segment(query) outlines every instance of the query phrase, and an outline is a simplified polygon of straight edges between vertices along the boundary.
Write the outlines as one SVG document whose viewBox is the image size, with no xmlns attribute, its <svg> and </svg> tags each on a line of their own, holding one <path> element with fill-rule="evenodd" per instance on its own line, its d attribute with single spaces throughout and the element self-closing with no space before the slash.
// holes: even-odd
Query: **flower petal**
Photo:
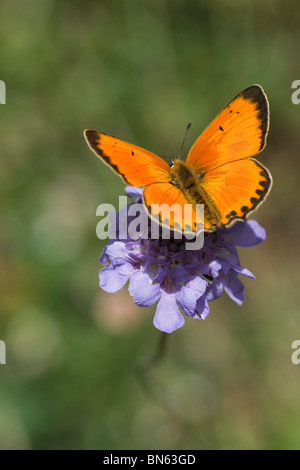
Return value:
<svg viewBox="0 0 300 470">
<path fill-rule="evenodd" d="M 107 247 L 108 246 L 110 245 L 107 245 L 102 251 L 102 252 L 99 258 L 98 259 L 104 266 L 108 266 L 110 264 L 109 261 L 109 260 L 106 253 Z"/>
<path fill-rule="evenodd" d="M 217 299 L 222 294 L 223 288 L 223 283 L 221 279 L 217 278 L 208 283 L 206 294 L 205 292 L 205 297 L 207 301 L 209 301 Z"/>
<path fill-rule="evenodd" d="M 170 295 L 164 292 L 162 292 L 161 298 L 157 306 L 157 307 L 153 322 L 156 328 L 167 333 L 170 333 L 179 328 L 186 322 L 180 312 L 176 302 L 175 294 Z"/>
<path fill-rule="evenodd" d="M 227 244 L 219 250 L 217 250 L 216 254 L 217 258 L 221 264 L 223 273 L 226 274 L 232 266 L 239 264 L 239 259 L 237 251 L 234 246 Z"/>
<path fill-rule="evenodd" d="M 183 286 L 182 285 L 179 291 L 178 291 L 176 295 L 176 299 L 180 306 L 183 310 L 186 315 L 190 315 L 191 316 L 194 314 L 196 305 L 196 299 L 195 295 L 193 291 L 187 287 Z"/>
<path fill-rule="evenodd" d="M 107 267 L 100 270 L 99 275 L 99 286 L 105 291 L 110 293 L 114 293 L 121 289 L 125 284 L 130 276 L 123 275 L 117 272 L 117 271 L 110 267 Z"/>
<path fill-rule="evenodd" d="M 133 265 L 128 262 L 124 261 L 126 260 L 117 259 L 119 260 L 115 260 L 115 262 L 116 264 L 114 266 L 116 271 L 120 274 L 128 276 L 132 274 L 136 271 L 136 269 Z M 118 263 L 119 261 L 119 264 L 116 263 Z"/>
<path fill-rule="evenodd" d="M 207 282 L 202 278 L 199 276 L 194 276 L 193 278 L 186 282 L 186 286 L 194 292 L 196 298 L 198 298 L 203 295 L 206 290 L 207 286 Z"/>
<path fill-rule="evenodd" d="M 224 282 L 224 288 L 229 297 L 233 300 L 239 305 L 242 305 L 244 297 L 244 286 L 241 280 L 236 276 L 231 274 L 226 276 L 226 280 Z"/>
<path fill-rule="evenodd" d="M 175 283 L 178 282 L 185 282 L 189 277 L 186 270 L 184 266 L 178 266 L 180 265 L 173 267 L 170 272 L 170 274 Z"/>
<path fill-rule="evenodd" d="M 199 298 L 197 302 L 196 309 L 194 316 L 194 318 L 205 319 L 209 313 L 209 308 L 206 296 L 203 296 Z"/>
<path fill-rule="evenodd" d="M 106 253 L 110 261 L 114 261 L 116 259 L 125 259 L 126 255 L 125 246 L 125 242 L 115 241 L 114 242 L 106 246 Z"/>
<path fill-rule="evenodd" d="M 136 304 L 142 307 L 153 305 L 159 299 L 161 295 L 160 290 L 160 284 L 152 284 L 150 279 L 148 275 L 141 271 L 138 271 L 130 276 L 129 292 L 133 299 Z"/>
<path fill-rule="evenodd" d="M 136 187 L 128 185 L 128 186 L 125 187 L 125 191 L 128 197 L 136 197 L 141 200 L 142 200 L 143 187 Z"/>
<path fill-rule="evenodd" d="M 238 246 L 245 247 L 249 247 L 254 246 L 260 243 L 265 240 L 266 236 L 266 232 L 264 228 L 260 226 L 256 220 L 251 219 L 246 221 L 239 221 L 234 224 L 231 228 L 224 230 L 224 237 L 228 242 Z"/>
<path fill-rule="evenodd" d="M 213 277 L 217 277 L 219 275 L 219 271 L 222 269 L 222 265 L 220 261 L 215 259 L 208 264 L 210 269 L 210 275 Z"/>
<path fill-rule="evenodd" d="M 251 271 L 246 268 L 240 267 L 242 266 L 236 265 L 238 266 L 234 266 L 232 269 L 239 274 L 245 275 L 246 276 L 252 279 L 255 279 L 255 277 L 251 272 Z"/>
</svg>

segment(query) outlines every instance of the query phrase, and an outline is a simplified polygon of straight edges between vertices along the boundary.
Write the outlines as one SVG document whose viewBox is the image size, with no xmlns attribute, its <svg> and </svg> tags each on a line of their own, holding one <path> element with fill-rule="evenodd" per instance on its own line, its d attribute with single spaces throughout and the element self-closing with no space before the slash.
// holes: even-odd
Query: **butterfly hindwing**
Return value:
<svg viewBox="0 0 300 470">
<path fill-rule="evenodd" d="M 157 183 L 148 185 L 143 189 L 143 201 L 150 217 L 155 218 L 163 226 L 169 227 L 176 231 L 181 231 L 187 233 L 197 232 L 199 230 L 203 229 L 203 221 L 201 217 L 193 208 L 191 204 L 189 204 L 182 191 L 171 184 L 167 183 Z"/>
<path fill-rule="evenodd" d="M 109 135 L 92 130 L 85 130 L 84 135 L 89 146 L 99 158 L 100 158 L 116 172 L 119 174 L 126 183 L 135 186 L 144 186 L 151 183 L 170 181 L 169 171 L 170 167 L 163 159 L 151 152 L 139 147 Z"/>
<path fill-rule="evenodd" d="M 226 164 L 207 172 L 201 180 L 201 186 L 210 196 L 212 200 L 212 207 L 217 207 L 217 217 L 219 226 L 223 226 L 230 225 L 235 219 L 244 219 L 260 205 L 267 196 L 271 188 L 272 180 L 270 173 L 266 168 L 254 159 L 239 160 Z M 209 230 L 210 226 L 206 224 L 205 228 Z"/>
</svg>

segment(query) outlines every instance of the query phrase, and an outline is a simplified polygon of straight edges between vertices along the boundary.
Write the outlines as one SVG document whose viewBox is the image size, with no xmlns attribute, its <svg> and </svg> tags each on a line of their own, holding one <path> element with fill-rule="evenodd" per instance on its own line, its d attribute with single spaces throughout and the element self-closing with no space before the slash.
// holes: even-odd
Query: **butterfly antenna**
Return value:
<svg viewBox="0 0 300 470">
<path fill-rule="evenodd" d="M 188 123 L 182 143 L 179 155 L 179 159 L 181 159 L 181 157 L 183 149 L 187 136 L 189 130 L 191 126 L 191 123 Z"/>
</svg>

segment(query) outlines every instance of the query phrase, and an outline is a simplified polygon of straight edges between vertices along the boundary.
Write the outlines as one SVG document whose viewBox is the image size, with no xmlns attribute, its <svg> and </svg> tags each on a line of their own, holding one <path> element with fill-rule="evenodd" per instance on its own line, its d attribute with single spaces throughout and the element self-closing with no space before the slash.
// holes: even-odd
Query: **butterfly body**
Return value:
<svg viewBox="0 0 300 470">
<path fill-rule="evenodd" d="M 205 220 L 209 221 L 210 229 L 215 229 L 218 225 L 220 217 L 219 211 L 208 193 L 204 188 L 202 184 L 202 181 L 205 175 L 205 171 L 194 168 L 181 160 L 176 159 L 170 170 L 171 176 L 171 183 L 183 193 L 188 203 L 192 205 L 195 211 L 197 204 L 204 204 L 204 210 Z"/>
<path fill-rule="evenodd" d="M 272 178 L 270 172 L 260 163 L 252 157 L 264 149 L 269 126 L 269 108 L 266 96 L 260 85 L 253 85 L 244 90 L 229 102 L 198 138 L 189 151 L 186 162 L 176 159 L 170 166 L 159 156 L 149 151 L 106 134 L 87 129 L 84 134 L 90 148 L 128 184 L 143 188 L 143 202 L 151 217 L 159 218 L 160 224 L 168 223 L 171 228 L 195 232 L 201 223 L 205 231 L 213 231 L 221 227 L 230 226 L 234 221 L 244 219 L 264 201 L 272 187 Z M 167 208 L 151 209 L 163 203 L 169 207 L 178 204 L 182 207 L 182 215 L 171 214 Z M 192 225 L 188 224 L 184 211 L 185 205 L 191 205 Z M 197 204 L 204 204 L 204 221 L 197 211 Z"/>
</svg>

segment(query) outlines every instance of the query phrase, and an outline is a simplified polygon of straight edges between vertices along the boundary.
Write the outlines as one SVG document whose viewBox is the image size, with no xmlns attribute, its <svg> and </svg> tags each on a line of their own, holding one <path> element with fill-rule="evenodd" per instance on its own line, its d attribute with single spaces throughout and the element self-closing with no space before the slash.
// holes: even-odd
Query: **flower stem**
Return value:
<svg viewBox="0 0 300 470">
<path fill-rule="evenodd" d="M 155 354 L 153 356 L 141 358 L 138 364 L 138 368 L 142 371 L 144 372 L 148 371 L 158 364 L 164 357 L 166 352 L 166 349 L 168 333 L 162 332 L 161 333 Z"/>
</svg>

